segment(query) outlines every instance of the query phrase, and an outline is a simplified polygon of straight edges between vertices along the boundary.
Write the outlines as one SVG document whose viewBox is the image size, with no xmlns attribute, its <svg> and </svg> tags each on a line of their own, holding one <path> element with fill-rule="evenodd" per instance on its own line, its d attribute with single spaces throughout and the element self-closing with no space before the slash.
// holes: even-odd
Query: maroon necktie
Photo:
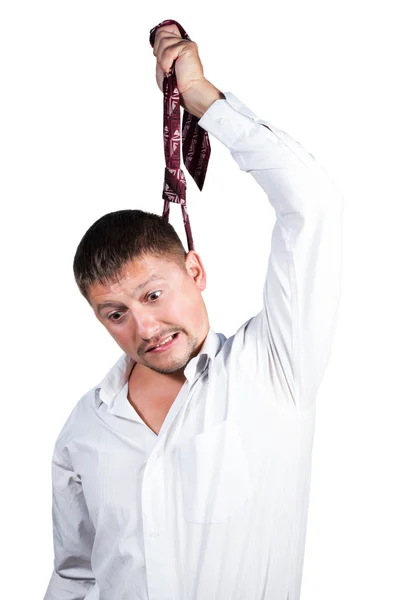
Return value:
<svg viewBox="0 0 400 600">
<path fill-rule="evenodd" d="M 163 83 L 164 103 L 164 123 L 163 127 L 164 149 L 166 163 L 164 179 L 164 185 L 162 197 L 164 201 L 163 218 L 169 221 L 169 210 L 170 202 L 180 203 L 188 244 L 188 250 L 195 250 L 191 230 L 186 204 L 186 178 L 180 167 L 180 97 L 175 72 L 175 60 L 168 75 L 164 77 Z M 200 190 L 202 190 L 205 178 L 211 150 L 208 133 L 198 124 L 199 119 L 184 109 L 182 135 L 182 147 L 184 164 Z M 176 24 L 183 38 L 190 40 L 189 36 L 179 23 L 174 20 L 165 20 L 153 28 L 150 32 L 150 44 L 154 48 L 155 35 L 158 28 L 165 25 Z"/>
</svg>

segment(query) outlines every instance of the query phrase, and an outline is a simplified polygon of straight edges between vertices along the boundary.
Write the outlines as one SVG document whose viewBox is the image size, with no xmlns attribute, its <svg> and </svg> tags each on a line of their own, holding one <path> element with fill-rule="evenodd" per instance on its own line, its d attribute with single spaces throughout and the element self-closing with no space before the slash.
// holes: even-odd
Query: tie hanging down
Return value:
<svg viewBox="0 0 400 600">
<path fill-rule="evenodd" d="M 162 217 L 169 221 L 169 210 L 170 202 L 180 203 L 188 244 L 188 250 L 195 250 L 186 203 L 186 178 L 180 167 L 180 142 L 181 138 L 180 123 L 180 96 L 177 84 L 174 61 L 168 75 L 164 77 L 163 83 L 164 105 L 164 123 L 163 127 L 164 149 L 166 163 L 162 198 L 164 199 L 164 205 Z M 184 109 L 182 133 L 182 147 L 183 159 L 185 166 L 200 190 L 202 190 L 206 174 L 211 151 L 208 133 L 198 125 L 199 119 Z M 150 32 L 150 43 L 153 48 L 157 29 L 166 25 L 175 24 L 179 29 L 183 39 L 190 40 L 189 36 L 179 23 L 174 20 L 165 20 L 153 28 Z"/>
</svg>

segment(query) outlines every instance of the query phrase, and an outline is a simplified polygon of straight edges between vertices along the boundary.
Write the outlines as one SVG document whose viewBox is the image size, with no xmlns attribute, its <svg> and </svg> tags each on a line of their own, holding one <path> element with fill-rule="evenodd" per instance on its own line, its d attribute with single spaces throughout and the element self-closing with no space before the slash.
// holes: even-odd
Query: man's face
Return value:
<svg viewBox="0 0 400 600">
<path fill-rule="evenodd" d="M 142 260 L 135 260 L 127 264 L 120 282 L 107 287 L 97 282 L 89 288 L 89 302 L 97 318 L 105 327 L 121 348 L 138 363 L 158 373 L 169 374 L 184 369 L 193 356 L 197 355 L 209 330 L 208 316 L 201 292 L 206 288 L 206 274 L 199 255 L 191 250 L 186 257 L 186 271 L 182 270 L 178 264 L 148 255 Z M 150 348 L 178 331 L 178 334 L 170 346 L 167 343 L 165 350 L 149 352 Z"/>
</svg>

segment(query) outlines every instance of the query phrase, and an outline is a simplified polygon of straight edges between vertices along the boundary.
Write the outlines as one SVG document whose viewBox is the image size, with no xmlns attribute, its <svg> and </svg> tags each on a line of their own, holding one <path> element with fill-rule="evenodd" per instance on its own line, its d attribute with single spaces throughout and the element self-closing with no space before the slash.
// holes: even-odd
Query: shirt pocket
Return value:
<svg viewBox="0 0 400 600">
<path fill-rule="evenodd" d="M 252 490 L 249 467 L 238 428 L 234 421 L 227 419 L 206 431 L 187 440 L 179 446 L 179 460 L 182 483 L 185 518 L 187 522 L 200 523 L 218 523 L 235 514 L 245 503 Z"/>
</svg>

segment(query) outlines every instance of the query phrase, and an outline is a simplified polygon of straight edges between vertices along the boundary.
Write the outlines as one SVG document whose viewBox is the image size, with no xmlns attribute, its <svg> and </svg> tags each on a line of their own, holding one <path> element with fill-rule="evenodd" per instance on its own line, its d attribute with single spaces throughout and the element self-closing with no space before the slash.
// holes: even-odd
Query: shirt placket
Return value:
<svg viewBox="0 0 400 600">
<path fill-rule="evenodd" d="M 171 554 L 168 548 L 166 521 L 166 503 L 164 477 L 164 449 L 162 441 L 156 447 L 148 459 L 144 472 L 142 487 L 142 511 L 144 543 L 149 600 L 174 600 L 172 595 L 171 570 L 169 563 Z"/>
<path fill-rule="evenodd" d="M 169 437 L 167 434 L 182 407 L 190 402 L 204 374 L 205 366 L 201 369 L 197 363 L 195 377 L 191 384 L 188 380 L 189 390 L 184 385 L 179 396 L 176 400 L 177 405 L 166 425 L 162 427 L 157 445 L 149 457 L 144 472 L 142 486 L 142 511 L 144 543 L 149 600 L 175 600 L 173 579 L 174 573 L 174 566 L 171 562 L 173 554 L 169 545 L 171 541 L 167 538 L 167 527 L 166 518 L 167 512 L 165 482 L 165 444 Z"/>
</svg>

